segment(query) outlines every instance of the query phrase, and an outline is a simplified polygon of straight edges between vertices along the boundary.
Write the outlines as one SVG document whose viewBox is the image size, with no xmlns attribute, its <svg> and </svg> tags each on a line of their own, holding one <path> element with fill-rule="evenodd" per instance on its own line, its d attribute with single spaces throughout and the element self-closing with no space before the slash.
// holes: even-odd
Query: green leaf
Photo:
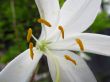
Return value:
<svg viewBox="0 0 110 82">
<path fill-rule="evenodd" d="M 97 17 L 95 21 L 92 25 L 90 29 L 92 32 L 98 32 L 103 30 L 107 28 L 110 28 L 110 19 L 106 13 L 105 12 L 101 12 L 103 13 L 100 13 Z"/>
</svg>

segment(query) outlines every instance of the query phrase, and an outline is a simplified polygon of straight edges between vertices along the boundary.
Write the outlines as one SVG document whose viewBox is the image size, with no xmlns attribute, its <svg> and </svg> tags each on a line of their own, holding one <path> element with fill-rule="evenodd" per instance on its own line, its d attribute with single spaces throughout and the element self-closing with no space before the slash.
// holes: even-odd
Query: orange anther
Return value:
<svg viewBox="0 0 110 82">
<path fill-rule="evenodd" d="M 82 41 L 78 38 L 77 37 L 76 41 L 79 46 L 81 51 L 84 51 L 84 46 Z"/>
<path fill-rule="evenodd" d="M 32 60 L 34 55 L 33 50 L 33 43 L 31 42 L 29 43 L 30 55 L 30 56 Z"/>
<path fill-rule="evenodd" d="M 68 55 L 64 55 L 65 58 L 70 61 L 74 64 L 77 65 L 76 61 L 69 56 Z"/>
<path fill-rule="evenodd" d="M 51 24 L 47 21 L 44 19 L 41 18 L 37 20 L 38 23 L 42 23 L 47 26 L 50 27 L 51 27 Z"/>
<path fill-rule="evenodd" d="M 30 41 L 32 34 L 32 29 L 30 27 L 28 30 L 27 39 L 28 43 Z"/>
<path fill-rule="evenodd" d="M 59 26 L 58 28 L 61 32 L 62 37 L 64 40 L 64 30 L 62 26 Z"/>
</svg>

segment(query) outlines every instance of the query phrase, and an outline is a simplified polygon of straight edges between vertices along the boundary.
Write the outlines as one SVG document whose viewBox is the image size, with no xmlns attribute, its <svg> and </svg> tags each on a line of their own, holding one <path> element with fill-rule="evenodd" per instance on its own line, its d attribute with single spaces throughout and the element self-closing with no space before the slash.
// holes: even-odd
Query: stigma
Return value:
<svg viewBox="0 0 110 82">
<path fill-rule="evenodd" d="M 33 50 L 33 43 L 31 42 L 29 43 L 30 55 L 31 59 L 33 60 L 34 55 Z"/>
<path fill-rule="evenodd" d="M 58 28 L 61 32 L 62 37 L 64 40 L 64 28 L 61 26 L 58 27 Z"/>
<path fill-rule="evenodd" d="M 81 51 L 84 51 L 84 46 L 82 41 L 80 40 L 82 39 L 77 38 L 76 41 L 79 46 Z"/>
<path fill-rule="evenodd" d="M 70 61 L 74 64 L 77 65 L 76 61 L 69 56 L 68 55 L 64 55 L 65 59 Z"/>
<path fill-rule="evenodd" d="M 41 18 L 36 21 L 39 23 L 41 23 L 49 27 L 53 26 L 49 23 L 49 22 L 44 19 Z"/>
</svg>

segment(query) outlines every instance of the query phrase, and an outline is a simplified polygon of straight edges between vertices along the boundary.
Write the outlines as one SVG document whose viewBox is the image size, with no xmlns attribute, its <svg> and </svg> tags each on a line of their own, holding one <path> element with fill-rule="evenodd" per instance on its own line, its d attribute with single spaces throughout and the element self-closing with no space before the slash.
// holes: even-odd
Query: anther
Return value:
<svg viewBox="0 0 110 82">
<path fill-rule="evenodd" d="M 64 55 L 65 59 L 70 61 L 74 64 L 77 65 L 76 61 L 69 56 L 68 55 Z"/>
<path fill-rule="evenodd" d="M 41 18 L 36 21 L 39 23 L 41 23 L 49 27 L 51 27 L 51 24 L 47 21 L 44 19 Z"/>
<path fill-rule="evenodd" d="M 30 56 L 32 60 L 34 56 L 33 49 L 33 43 L 31 42 L 29 43 L 30 55 Z"/>
<path fill-rule="evenodd" d="M 62 37 L 64 40 L 64 30 L 62 26 L 59 26 L 58 28 L 61 32 Z"/>
<path fill-rule="evenodd" d="M 29 42 L 32 36 L 32 29 L 30 27 L 28 30 L 27 39 L 28 43 Z"/>
<path fill-rule="evenodd" d="M 82 41 L 78 38 L 77 37 L 76 41 L 79 46 L 81 51 L 84 51 L 84 46 Z"/>
</svg>

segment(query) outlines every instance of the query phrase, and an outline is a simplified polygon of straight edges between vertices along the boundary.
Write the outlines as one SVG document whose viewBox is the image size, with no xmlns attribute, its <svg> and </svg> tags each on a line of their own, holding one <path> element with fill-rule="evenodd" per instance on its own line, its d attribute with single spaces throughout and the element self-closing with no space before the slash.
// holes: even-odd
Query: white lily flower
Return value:
<svg viewBox="0 0 110 82">
<path fill-rule="evenodd" d="M 93 22 L 100 8 L 101 0 L 66 0 L 62 8 L 60 8 L 58 0 L 35 0 L 38 7 L 40 13 L 41 19 L 38 20 L 39 23 L 42 23 L 42 31 L 41 35 L 39 39 L 36 39 L 32 33 L 31 27 L 28 31 L 27 40 L 30 41 L 31 36 L 35 39 L 36 43 L 36 47 L 33 47 L 33 43 L 30 42 L 29 47 L 29 49 L 28 49 L 22 53 L 9 63 L 0 73 L 0 82 L 29 82 L 30 78 L 35 70 L 36 67 L 38 63 L 42 56 L 44 54 L 47 58 L 48 64 L 50 72 L 53 82 L 96 82 L 96 80 L 94 76 L 89 68 L 85 62 L 81 57 L 70 51 L 69 50 L 85 52 L 90 52 L 104 55 L 109 56 L 110 48 L 110 43 L 109 45 L 110 38 L 109 36 L 87 33 L 80 33 L 86 30 Z"/>
</svg>

